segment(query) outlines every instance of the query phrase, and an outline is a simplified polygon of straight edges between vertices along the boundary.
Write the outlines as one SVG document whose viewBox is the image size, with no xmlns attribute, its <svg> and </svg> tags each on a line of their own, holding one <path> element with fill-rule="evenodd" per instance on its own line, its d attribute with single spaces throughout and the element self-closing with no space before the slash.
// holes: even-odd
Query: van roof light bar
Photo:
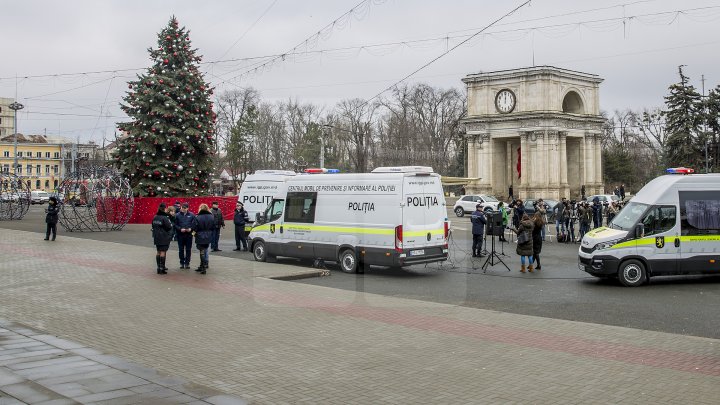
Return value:
<svg viewBox="0 0 720 405">
<path fill-rule="evenodd" d="M 667 168 L 666 171 L 669 174 L 691 174 L 695 172 L 695 170 L 691 168 L 682 167 L 678 167 L 676 168 Z"/>
<path fill-rule="evenodd" d="M 339 173 L 340 171 L 339 169 L 335 169 L 317 168 L 309 168 L 304 170 L 305 173 L 312 174 L 333 173 Z"/>
</svg>

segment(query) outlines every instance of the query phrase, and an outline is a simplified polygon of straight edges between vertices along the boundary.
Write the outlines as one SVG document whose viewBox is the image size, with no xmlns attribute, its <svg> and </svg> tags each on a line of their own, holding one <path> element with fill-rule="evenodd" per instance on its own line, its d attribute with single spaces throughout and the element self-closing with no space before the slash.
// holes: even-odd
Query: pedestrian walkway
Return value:
<svg viewBox="0 0 720 405">
<path fill-rule="evenodd" d="M 25 404 L 51 404 L 55 405 L 84 403 L 105 404 L 247 404 L 242 399 L 230 396 L 211 388 L 193 384 L 182 379 L 162 375 L 155 370 L 132 363 L 114 356 L 105 354 L 77 343 L 55 337 L 0 318 L 0 405 Z"/>
<path fill-rule="evenodd" d="M 36 233 L 14 231 L 0 233 L 0 317 L 30 326 L 51 335 L 217 390 L 255 404 L 304 403 L 356 404 L 381 403 L 668 403 L 714 404 L 720 396 L 720 345 L 719 340 L 520 315 L 362 293 L 362 276 L 358 276 L 358 291 L 347 291 L 271 279 L 315 272 L 307 266 L 252 262 L 211 255 L 208 275 L 178 269 L 175 249 L 169 252 L 169 275 L 155 275 L 153 248 L 75 238 L 62 234 L 55 243 L 42 242 Z M 89 353 L 71 353 L 93 360 Z"/>
</svg>

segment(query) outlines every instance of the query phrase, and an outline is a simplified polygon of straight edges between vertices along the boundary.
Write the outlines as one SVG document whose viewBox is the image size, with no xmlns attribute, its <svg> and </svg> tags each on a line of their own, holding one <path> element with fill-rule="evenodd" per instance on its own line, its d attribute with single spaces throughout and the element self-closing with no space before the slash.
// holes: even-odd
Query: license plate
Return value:
<svg viewBox="0 0 720 405">
<path fill-rule="evenodd" d="M 424 250 L 413 250 L 409 252 L 410 257 L 411 256 L 415 256 L 424 255 Z"/>
</svg>

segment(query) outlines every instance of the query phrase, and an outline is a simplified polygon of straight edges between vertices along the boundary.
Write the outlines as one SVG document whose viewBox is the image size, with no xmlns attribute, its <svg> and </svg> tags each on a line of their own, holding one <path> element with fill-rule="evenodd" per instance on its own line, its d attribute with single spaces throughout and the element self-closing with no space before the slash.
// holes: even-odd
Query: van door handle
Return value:
<svg viewBox="0 0 720 405">
<path fill-rule="evenodd" d="M 280 229 L 280 233 L 283 233 L 283 227 L 281 224 Z"/>
<path fill-rule="evenodd" d="M 676 237 L 674 242 L 674 246 L 676 247 L 680 247 L 680 239 Z"/>
</svg>

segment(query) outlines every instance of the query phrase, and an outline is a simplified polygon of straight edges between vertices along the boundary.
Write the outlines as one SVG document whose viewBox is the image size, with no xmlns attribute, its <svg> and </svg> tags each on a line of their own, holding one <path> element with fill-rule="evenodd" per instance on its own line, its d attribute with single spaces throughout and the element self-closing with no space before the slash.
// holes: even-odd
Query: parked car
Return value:
<svg viewBox="0 0 720 405">
<path fill-rule="evenodd" d="M 462 217 L 467 213 L 471 213 L 475 211 L 477 204 L 482 204 L 485 212 L 497 211 L 499 200 L 493 196 L 487 195 L 462 195 L 454 205 L 453 210 L 458 217 Z"/>
<path fill-rule="evenodd" d="M 32 190 L 31 193 L 30 200 L 31 204 L 43 204 L 48 202 L 49 200 L 49 195 L 47 192 L 39 190 Z"/>
<path fill-rule="evenodd" d="M 17 202 L 21 199 L 18 193 L 8 192 L 4 192 L 0 195 L 0 199 L 5 202 Z"/>
<path fill-rule="evenodd" d="M 613 201 L 617 202 L 621 202 L 621 198 L 615 195 L 611 194 L 609 195 L 594 195 L 587 197 L 587 201 L 591 203 L 593 201 L 595 197 L 599 197 L 598 198 L 600 202 L 601 203 L 605 205 L 610 202 Z"/>
</svg>

